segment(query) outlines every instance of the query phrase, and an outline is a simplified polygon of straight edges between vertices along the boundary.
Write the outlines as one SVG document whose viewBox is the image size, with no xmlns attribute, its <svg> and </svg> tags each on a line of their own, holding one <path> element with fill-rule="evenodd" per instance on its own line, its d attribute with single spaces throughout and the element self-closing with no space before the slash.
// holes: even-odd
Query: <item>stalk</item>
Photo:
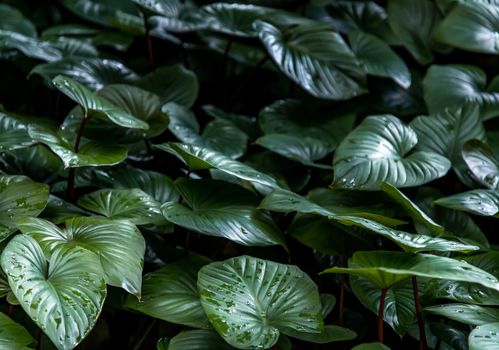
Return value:
<svg viewBox="0 0 499 350">
<path fill-rule="evenodd" d="M 384 313 L 385 299 L 388 288 L 382 288 L 381 293 L 378 312 L 378 342 L 383 343 L 384 341 L 383 327 L 384 319 Z"/>
<path fill-rule="evenodd" d="M 68 197 L 72 202 L 75 198 L 74 197 L 74 192 L 75 170 L 77 170 L 73 167 L 69 169 L 69 170 L 67 182 L 67 191 Z M 81 123 L 77 133 L 75 142 L 74 147 L 74 153 L 78 153 L 81 140 L 85 126 L 89 120 L 90 119 L 88 116 L 87 112 L 85 112 L 84 117 Z"/>
<path fill-rule="evenodd" d="M 420 350 L 427 350 L 428 348 L 425 331 L 425 325 L 423 316 L 421 311 L 421 307 L 418 289 L 417 279 L 416 276 L 412 276 L 412 282 L 414 298 L 415 305 L 419 331 L 420 345 Z"/>
<path fill-rule="evenodd" d="M 156 67 L 153 46 L 152 39 L 150 35 L 150 29 L 148 23 L 146 14 L 143 13 L 143 19 L 144 23 L 145 35 L 147 46 L 149 62 L 150 68 L 152 72 Z"/>
<path fill-rule="evenodd" d="M 339 311 L 338 322 L 341 327 L 343 325 L 344 317 L 344 303 L 345 283 L 345 277 L 342 273 L 342 275 L 340 275 L 340 285 L 339 304 Z"/>
</svg>

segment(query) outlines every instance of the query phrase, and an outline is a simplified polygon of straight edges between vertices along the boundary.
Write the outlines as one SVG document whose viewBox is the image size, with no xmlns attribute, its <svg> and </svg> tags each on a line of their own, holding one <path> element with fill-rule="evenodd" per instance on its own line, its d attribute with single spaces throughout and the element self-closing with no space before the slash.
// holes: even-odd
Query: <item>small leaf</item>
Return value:
<svg viewBox="0 0 499 350">
<path fill-rule="evenodd" d="M 481 184 L 490 189 L 499 189 L 499 163 L 495 157 L 491 148 L 486 144 L 478 140 L 470 140 L 463 145 L 462 155 L 466 164 L 472 173 L 474 178 L 478 180 Z"/>
<path fill-rule="evenodd" d="M 499 211 L 499 190 L 493 190 L 477 189 L 441 198 L 433 202 L 436 204 L 452 209 L 465 211 L 476 215 L 487 216 L 491 216 L 496 215 Z"/>
<path fill-rule="evenodd" d="M 26 346 L 34 342 L 34 338 L 30 334 L 24 327 L 14 321 L 3 313 L 0 313 L 0 348 L 8 350 L 22 350 Z"/>
<path fill-rule="evenodd" d="M 469 336 L 469 350 L 493 350 L 496 348 L 499 341 L 499 322 L 495 322 L 493 323 L 485 324 L 477 327 L 470 332 Z"/>
<path fill-rule="evenodd" d="M 397 187 L 407 187 L 418 186 L 445 175 L 450 167 L 450 162 L 441 155 L 431 152 L 410 152 L 418 142 L 417 134 L 413 129 L 405 125 L 396 117 L 389 115 L 369 116 L 342 141 L 335 153 L 333 163 L 335 174 L 334 186 L 342 188 L 352 188 L 364 190 L 377 190 L 382 182 L 388 182 Z"/>
<path fill-rule="evenodd" d="M 199 271 L 198 286 L 201 296 L 201 303 L 210 321 L 217 332 L 230 344 L 239 348 L 247 349 L 260 347 L 266 349 L 272 347 L 278 340 L 280 331 L 284 328 L 290 328 L 300 332 L 320 333 L 323 329 L 322 318 L 320 314 L 321 305 L 317 287 L 309 277 L 296 266 L 286 265 L 247 256 L 241 256 L 222 262 L 215 262 L 207 265 Z"/>
<path fill-rule="evenodd" d="M 106 288 L 100 261 L 98 256 L 80 247 L 63 246 L 55 250 L 47 260 L 35 239 L 27 235 L 18 235 L 12 239 L 4 249 L 0 259 L 1 265 L 8 276 L 9 284 L 24 310 L 31 318 L 47 335 L 59 349 L 67 350 L 72 349 L 85 338 L 95 324 L 103 305 L 106 294 Z"/>
<path fill-rule="evenodd" d="M 139 301 L 134 296 L 129 296 L 125 305 L 127 307 L 153 317 L 174 323 L 181 324 L 197 328 L 210 328 L 210 324 L 206 315 L 201 305 L 196 283 L 199 269 L 210 262 L 210 259 L 195 255 L 190 255 L 184 259 L 170 264 L 162 268 L 146 275 L 143 279 L 141 297 Z"/>
</svg>

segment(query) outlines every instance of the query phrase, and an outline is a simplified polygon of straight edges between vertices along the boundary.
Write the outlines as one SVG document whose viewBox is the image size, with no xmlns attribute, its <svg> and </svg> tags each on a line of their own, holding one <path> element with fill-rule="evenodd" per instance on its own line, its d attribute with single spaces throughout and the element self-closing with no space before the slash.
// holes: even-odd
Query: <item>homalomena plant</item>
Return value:
<svg viewBox="0 0 499 350">
<path fill-rule="evenodd" d="M 499 208 L 499 78 L 498 62 L 499 2 L 482 0 L 261 0 L 230 2 L 199 0 L 55 0 L 51 1 L 7 0 L 0 4 L 0 287 L 0 348 L 9 350 L 66 349 L 194 350 L 231 349 L 375 349 L 499 350 L 499 252 L 495 229 Z"/>
</svg>

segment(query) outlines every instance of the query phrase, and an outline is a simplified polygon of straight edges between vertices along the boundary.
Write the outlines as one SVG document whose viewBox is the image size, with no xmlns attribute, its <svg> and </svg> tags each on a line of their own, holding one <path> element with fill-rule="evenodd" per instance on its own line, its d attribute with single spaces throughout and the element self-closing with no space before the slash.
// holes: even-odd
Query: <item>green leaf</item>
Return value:
<svg viewBox="0 0 499 350">
<path fill-rule="evenodd" d="M 254 27 L 268 53 L 283 73 L 313 96 L 326 99 L 337 100 L 343 100 L 351 98 L 365 92 L 361 82 L 364 78 L 364 74 L 354 54 L 339 34 L 333 31 L 329 25 L 319 23 L 310 23 L 289 26 L 281 29 L 269 23 L 258 20 L 254 23 Z"/>
<path fill-rule="evenodd" d="M 433 202 L 436 204 L 452 209 L 465 211 L 476 215 L 487 216 L 491 216 L 496 215 L 499 211 L 499 190 L 476 189 L 441 198 Z"/>
<path fill-rule="evenodd" d="M 325 325 L 324 330 L 320 333 L 309 333 L 287 328 L 282 329 L 282 334 L 283 333 L 291 337 L 299 339 L 307 342 L 319 344 L 326 344 L 331 342 L 351 340 L 356 338 L 357 334 L 353 331 L 347 328 L 342 327 L 334 325 Z"/>
<path fill-rule="evenodd" d="M 481 307 L 477 305 L 457 304 L 445 304 L 443 305 L 438 305 L 427 307 L 424 310 L 430 313 L 446 317 L 459 322 L 471 325 L 483 325 L 488 323 L 497 322 L 499 319 L 499 310 L 492 308 Z"/>
<path fill-rule="evenodd" d="M 52 81 L 53 86 L 81 106 L 85 112 L 86 118 L 90 112 L 96 112 L 101 113 L 106 116 L 109 120 L 118 125 L 127 128 L 142 129 L 146 130 L 149 129 L 149 125 L 145 122 L 133 116 L 118 108 L 104 99 L 100 98 L 75 80 L 63 76 L 57 75 Z"/>
<path fill-rule="evenodd" d="M 499 163 L 495 157 L 491 148 L 486 144 L 478 140 L 470 140 L 465 143 L 462 150 L 462 154 L 464 161 L 473 175 L 473 178 L 477 180 L 482 185 L 490 189 L 499 189 Z"/>
<path fill-rule="evenodd" d="M 46 42 L 12 31 L 0 29 L 0 49 L 15 49 L 20 51 L 27 57 L 41 60 L 49 62 L 57 61 L 62 59 L 62 53 L 50 43 Z"/>
<path fill-rule="evenodd" d="M 499 281 L 492 275 L 466 262 L 444 257 L 428 254 L 414 254 L 402 252 L 384 251 L 375 251 L 365 252 L 357 251 L 349 261 L 349 268 L 334 267 L 324 270 L 323 273 L 344 273 L 362 276 L 367 278 L 380 288 L 388 288 L 400 281 L 412 276 L 424 277 L 477 283 L 483 286 L 499 291 Z"/>
<path fill-rule="evenodd" d="M 142 269 L 145 246 L 144 240 L 136 226 L 125 220 L 118 221 L 95 217 L 78 217 L 65 220 L 65 228 L 61 228 L 46 220 L 35 218 L 26 218 L 17 220 L 18 228 L 25 234 L 29 235 L 37 240 L 46 255 L 51 255 L 54 251 L 63 247 L 70 247 L 77 246 L 87 249 L 100 257 L 105 279 L 108 284 L 122 288 L 130 293 L 140 296 L 140 289 L 142 277 Z"/>
<path fill-rule="evenodd" d="M 45 219 L 50 221 L 55 224 L 59 224 L 64 223 L 65 220 L 74 217 L 82 216 L 86 216 L 90 214 L 90 213 L 82 209 L 77 206 L 57 197 L 51 194 L 48 199 L 47 205 L 43 211 L 40 216 Z"/>
<path fill-rule="evenodd" d="M 366 73 L 370 75 L 389 78 L 393 80 L 402 87 L 406 89 L 411 85 L 411 75 L 404 61 L 392 50 L 388 44 L 374 35 L 358 30 L 350 32 L 348 36 L 349 42 L 355 55 L 363 67 Z"/>
<path fill-rule="evenodd" d="M 90 58 L 97 57 L 99 53 L 98 52 L 97 48 L 90 43 L 82 40 L 72 38 L 64 37 L 57 37 L 59 38 L 50 40 L 54 47 L 58 48 L 62 54 L 65 58 L 70 57 L 78 57 L 79 59 L 86 58 Z"/>
<path fill-rule="evenodd" d="M 129 220 L 134 223 L 140 225 L 152 223 L 158 223 L 163 221 L 160 210 L 160 203 L 143 191 L 136 188 L 130 189 L 102 189 L 82 196 L 78 201 L 78 205 L 93 212 L 98 213 L 111 219 L 124 219 Z"/>
<path fill-rule="evenodd" d="M 239 186 L 220 181 L 206 179 L 202 180 L 189 180 L 180 178 L 174 183 L 188 208 L 182 204 L 170 202 L 163 205 L 161 211 L 168 221 L 186 228 L 208 235 L 227 238 L 239 244 L 263 246 L 279 244 L 286 246 L 281 233 L 267 212 L 256 210 L 258 198 L 254 193 Z"/>
<path fill-rule="evenodd" d="M 22 326 L 14 321 L 6 315 L 0 312 L 0 348 L 8 350 L 22 350 L 26 346 L 34 342 L 33 338 L 27 330 Z"/>
<path fill-rule="evenodd" d="M 36 65 L 31 71 L 29 76 L 36 74 L 41 76 L 47 86 L 51 86 L 54 78 L 59 75 L 63 75 L 75 80 L 82 84 L 92 91 L 100 90 L 105 86 L 111 84 L 126 83 L 130 83 L 138 79 L 138 75 L 118 61 L 109 59 L 91 58 L 84 59 L 78 58 L 64 58 L 64 59 L 49 63 Z"/>
<path fill-rule="evenodd" d="M 217 332 L 230 344 L 242 349 L 259 348 L 270 349 L 278 340 L 280 331 L 284 328 L 290 328 L 300 332 L 319 333 L 323 330 L 322 318 L 320 314 L 321 306 L 319 294 L 315 283 L 303 272 L 297 266 L 281 264 L 248 256 L 241 256 L 221 262 L 215 262 L 202 267 L 198 275 L 198 287 L 201 297 L 201 303 L 211 323 Z"/>
<path fill-rule="evenodd" d="M 162 104 L 174 102 L 187 107 L 192 107 L 197 98 L 199 90 L 199 83 L 196 75 L 193 71 L 186 69 L 182 64 L 176 64 L 174 65 L 161 67 L 146 75 L 137 81 L 136 85 L 159 96 Z"/>
<path fill-rule="evenodd" d="M 210 328 L 210 324 L 200 302 L 200 298 L 196 283 L 199 269 L 211 261 L 205 257 L 194 255 L 191 255 L 179 261 L 171 263 L 160 269 L 144 276 L 142 287 L 142 291 L 140 300 L 132 296 L 129 296 L 125 305 L 127 307 L 153 317 L 161 319 L 165 321 L 197 328 Z"/>
<path fill-rule="evenodd" d="M 189 330 L 181 332 L 171 339 L 168 345 L 164 350 L 183 350 L 187 349 L 192 350 L 211 350 L 215 349 L 220 350 L 231 350 L 236 349 L 228 344 L 215 332 L 211 330 Z"/>
<path fill-rule="evenodd" d="M 493 350 L 496 348 L 499 341 L 499 322 L 495 322 L 476 327 L 469 335 L 469 350 Z"/>
<path fill-rule="evenodd" d="M 465 104 L 459 108 L 453 109 L 447 109 L 439 114 L 428 116 L 421 116 L 414 118 L 410 125 L 417 133 L 419 142 L 416 146 L 417 150 L 437 153 L 451 160 L 455 167 L 463 162 L 461 151 L 466 141 L 473 139 L 485 140 L 485 129 L 481 120 L 478 106 L 473 104 Z"/>
<path fill-rule="evenodd" d="M 390 348 L 389 348 L 383 344 L 378 342 L 375 342 L 371 343 L 366 343 L 358 345 L 352 348 L 352 350 L 390 350 Z"/>
<path fill-rule="evenodd" d="M 16 226 L 15 221 L 21 218 L 38 216 L 44 209 L 47 204 L 49 195 L 49 188 L 47 185 L 34 182 L 28 178 L 23 176 L 18 176 L 0 175 L 0 242 L 4 240 L 16 230 Z"/>
<path fill-rule="evenodd" d="M 119 11 L 133 14 L 137 14 L 137 10 L 131 1 L 111 0 L 104 1 L 98 0 L 58 0 L 61 4 L 74 14 L 89 21 L 108 26 L 113 24 L 113 20 Z"/>
<path fill-rule="evenodd" d="M 47 335 L 59 349 L 72 349 L 85 338 L 95 324 L 103 305 L 106 294 L 106 287 L 100 262 L 98 256 L 81 247 L 63 246 L 57 249 L 48 257 L 44 256 L 42 249 L 32 236 L 20 235 L 13 238 L 5 248 L 0 258 L 1 266 L 8 276 L 9 284 L 24 310 L 31 318 Z"/>
<path fill-rule="evenodd" d="M 334 295 L 326 293 L 321 293 L 320 296 L 322 307 L 321 314 L 323 319 L 325 319 L 330 313 L 336 304 L 336 298 Z"/>
<path fill-rule="evenodd" d="M 465 102 L 470 102 L 477 104 L 481 107 L 481 115 L 485 120 L 490 118 L 499 114 L 499 88 L 496 88 L 494 81 L 487 87 L 487 77 L 484 71 L 478 67 L 469 65 L 451 64 L 447 65 L 431 65 L 424 78 L 423 83 L 424 98 L 428 107 L 430 113 L 434 114 L 442 111 L 446 108 L 458 107 Z"/>
<path fill-rule="evenodd" d="M 432 152 L 411 152 L 418 142 L 418 138 L 416 132 L 392 115 L 381 115 L 379 116 L 369 116 L 342 141 L 335 153 L 333 163 L 335 174 L 334 186 L 341 188 L 353 188 L 363 190 L 377 190 L 382 182 L 388 182 L 396 187 L 407 187 L 418 186 L 443 176 L 447 173 L 450 167 L 450 162 L 440 155 Z"/>
<path fill-rule="evenodd" d="M 496 23 L 499 18 L 499 4 L 481 3 L 477 0 L 470 3 L 457 3 L 446 16 L 439 26 L 434 34 L 434 39 L 449 45 L 470 51 L 495 54 L 499 53 L 497 45 L 496 33 L 499 31 L 499 25 Z"/>
<path fill-rule="evenodd" d="M 217 169 L 227 174 L 235 177 L 239 179 L 245 180 L 259 186 L 259 191 L 263 185 L 265 190 L 279 187 L 275 179 L 270 176 L 266 175 L 243 163 L 234 160 L 218 152 L 196 146 L 170 142 L 167 144 L 160 144 L 154 145 L 154 147 L 166 152 L 173 154 L 187 164 L 190 170 L 213 169 Z"/>
<path fill-rule="evenodd" d="M 21 11 L 18 10 L 14 7 L 4 4 L 0 4 L 0 29 L 8 31 L 16 32 L 23 35 L 31 37 L 37 37 L 37 31 L 33 23 L 23 15 Z"/>
<path fill-rule="evenodd" d="M 55 133 L 49 130 L 30 126 L 28 132 L 33 139 L 48 146 L 62 161 L 65 168 L 69 168 L 90 166 L 113 165 L 118 164 L 127 158 L 127 150 L 125 147 L 97 141 L 90 141 L 84 144 L 76 154 L 73 147 Z"/>
<path fill-rule="evenodd" d="M 436 26 L 440 23 L 441 15 L 436 4 L 427 0 L 389 0 L 387 8 L 389 24 L 394 33 L 399 37 L 405 47 L 420 64 L 429 64 L 434 58 L 432 51 L 433 44 L 432 40 L 432 36 Z"/>
<path fill-rule="evenodd" d="M 396 202 L 402 206 L 407 212 L 410 215 L 417 221 L 425 225 L 432 234 L 437 235 L 445 230 L 445 228 L 437 223 L 430 217 L 404 194 L 395 187 L 388 183 L 381 183 L 380 189 L 387 194 Z"/>
<path fill-rule="evenodd" d="M 416 321 L 416 315 L 412 281 L 408 279 L 396 283 L 387 290 L 385 297 L 384 321 L 390 325 L 401 337 L 407 332 L 409 326 Z M 380 288 L 374 284 L 367 278 L 360 276 L 350 275 L 350 284 L 353 292 L 359 301 L 368 309 L 377 315 L 379 310 L 379 304 L 381 293 Z"/>
<path fill-rule="evenodd" d="M 151 13 L 162 15 L 174 15 L 181 7 L 183 3 L 179 0 L 132 0 L 132 2 L 138 5 L 143 9 Z"/>
</svg>

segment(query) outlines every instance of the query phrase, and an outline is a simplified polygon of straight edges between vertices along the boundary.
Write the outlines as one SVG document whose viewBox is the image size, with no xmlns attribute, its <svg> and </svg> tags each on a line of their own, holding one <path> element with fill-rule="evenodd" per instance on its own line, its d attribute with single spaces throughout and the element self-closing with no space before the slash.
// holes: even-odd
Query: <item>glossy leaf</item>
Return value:
<svg viewBox="0 0 499 350">
<path fill-rule="evenodd" d="M 404 88 L 408 88 L 411 84 L 411 75 L 404 61 L 391 49 L 389 45 L 382 40 L 371 34 L 357 30 L 349 32 L 348 39 L 353 51 L 367 74 L 375 76 L 386 77 L 391 79 Z"/>
<path fill-rule="evenodd" d="M 499 310 L 492 308 L 488 308 L 476 305 L 458 304 L 444 304 L 442 305 L 438 305 L 427 307 L 426 306 L 425 311 L 438 315 L 443 316 L 462 323 L 473 325 L 483 325 L 488 323 L 497 322 L 499 319 Z"/>
<path fill-rule="evenodd" d="M 268 53 L 284 74 L 312 95 L 316 97 L 334 100 L 341 100 L 348 99 L 365 92 L 362 83 L 363 76 L 360 66 L 353 53 L 343 39 L 327 25 L 321 23 L 292 26 L 281 29 L 269 23 L 261 21 L 256 21 L 254 27 Z"/>
<path fill-rule="evenodd" d="M 380 288 L 388 288 L 400 281 L 412 276 L 424 277 L 477 283 L 489 288 L 499 291 L 499 281 L 492 275 L 466 262 L 444 257 L 427 254 L 412 254 L 403 252 L 381 251 L 362 252 L 357 251 L 349 261 L 349 268 L 334 267 L 324 270 L 323 273 L 344 273 L 366 277 Z"/>
<path fill-rule="evenodd" d="M 15 49 L 20 51 L 28 57 L 49 62 L 57 61 L 63 58 L 61 51 L 49 43 L 12 31 L 0 29 L 0 49 Z"/>
<path fill-rule="evenodd" d="M 464 161 L 472 173 L 474 178 L 481 184 L 490 189 L 499 189 L 499 164 L 493 153 L 492 149 L 486 144 L 478 140 L 470 140 L 464 144 L 462 154 Z"/>
<path fill-rule="evenodd" d="M 340 326 L 332 325 L 325 325 L 324 330 L 320 333 L 308 333 L 294 330 L 290 329 L 283 329 L 282 332 L 290 337 L 296 338 L 305 341 L 312 343 L 321 344 L 325 344 L 333 342 L 351 340 L 356 338 L 357 334 L 353 331 L 349 329 Z"/>
<path fill-rule="evenodd" d="M 47 335 L 59 349 L 73 349 L 92 329 L 102 308 L 106 294 L 106 289 L 101 266 L 98 256 L 80 247 L 63 246 L 54 250 L 48 259 L 34 238 L 26 235 L 20 235 L 11 240 L 2 253 L 0 260 L 3 270 L 7 273 L 10 286 L 24 310 L 31 318 Z"/>
<path fill-rule="evenodd" d="M 271 347 L 278 341 L 280 330 L 285 327 L 301 332 L 320 333 L 323 329 L 322 318 L 320 314 L 321 305 L 317 287 L 309 277 L 296 266 L 286 265 L 247 256 L 241 256 L 221 262 L 215 262 L 207 265 L 201 269 L 199 273 L 198 285 L 201 297 L 201 303 L 211 323 L 217 332 L 230 344 L 239 348 L 246 349 L 259 347 L 266 349 Z"/>
<path fill-rule="evenodd" d="M 137 228 L 128 221 L 111 220 L 95 217 L 78 217 L 65 220 L 65 228 L 60 228 L 46 220 L 34 218 L 21 219 L 17 221 L 19 229 L 25 234 L 29 235 L 37 240 L 46 255 L 50 255 L 57 249 L 63 246 L 79 246 L 91 251 L 99 256 L 107 283 L 124 289 L 133 294 L 140 295 L 141 276 L 145 246 L 144 240 Z"/>
<path fill-rule="evenodd" d="M 396 187 L 410 187 L 420 185 L 445 175 L 450 167 L 450 162 L 442 156 L 433 152 L 420 151 L 408 153 L 418 144 L 418 136 L 413 129 L 405 125 L 396 117 L 389 115 L 369 116 L 342 141 L 335 153 L 333 163 L 335 174 L 334 186 L 341 188 L 352 188 L 364 190 L 377 190 L 382 182 L 388 182 Z"/>
<path fill-rule="evenodd" d="M 469 335 L 469 350 L 492 350 L 496 347 L 499 340 L 499 322 L 495 322 L 476 327 Z"/>
<path fill-rule="evenodd" d="M 20 350 L 25 349 L 24 347 L 34 342 L 34 338 L 30 334 L 24 327 L 14 321 L 6 315 L 0 312 L 0 348 L 8 350 Z"/>
<path fill-rule="evenodd" d="M 6 4 L 0 4 L 0 28 L 4 30 L 15 32 L 31 37 L 37 37 L 37 31 L 33 23 L 27 18 L 22 14 L 22 12 L 13 7 Z"/>
<path fill-rule="evenodd" d="M 493 190 L 477 189 L 437 199 L 434 203 L 451 209 L 460 210 L 468 212 L 476 215 L 489 216 L 496 215 L 499 211 L 499 190 Z"/>
<path fill-rule="evenodd" d="M 128 1 L 124 2 L 119 0 L 113 0 L 104 2 L 97 0 L 60 0 L 61 4 L 74 14 L 87 20 L 104 25 L 112 25 L 112 19 L 116 16 L 119 11 L 123 11 L 131 13 L 135 13 L 136 10 L 132 3 Z"/>
<path fill-rule="evenodd" d="M 161 211 L 168 221 L 192 230 L 208 235 L 227 238 L 239 244 L 261 246 L 280 244 L 285 246 L 282 235 L 268 213 L 256 209 L 258 198 L 251 192 L 239 186 L 220 181 L 210 180 L 196 180 L 178 179 L 175 184 L 187 207 L 182 204 L 170 202 L 163 205 Z"/>
<path fill-rule="evenodd" d="M 187 331 L 182 331 L 174 337 L 169 340 L 169 343 L 164 350 L 182 350 L 186 349 L 197 350 L 210 350 L 214 349 L 221 350 L 231 350 L 236 349 L 223 340 L 217 333 L 211 330 L 189 330 Z"/>
<path fill-rule="evenodd" d="M 352 350 L 391 350 L 387 346 L 381 343 L 377 342 L 372 342 L 374 343 L 366 343 L 358 345 L 352 348 Z"/>
<path fill-rule="evenodd" d="M 201 267 L 209 263 L 209 259 L 200 256 L 190 255 L 184 259 L 167 265 L 160 269 L 144 276 L 142 287 L 141 297 L 139 301 L 134 296 L 129 296 L 126 303 L 127 307 L 153 317 L 174 323 L 181 324 L 197 328 L 211 328 L 208 319 L 201 306 L 199 294 L 196 283 L 198 271 Z"/>
</svg>

